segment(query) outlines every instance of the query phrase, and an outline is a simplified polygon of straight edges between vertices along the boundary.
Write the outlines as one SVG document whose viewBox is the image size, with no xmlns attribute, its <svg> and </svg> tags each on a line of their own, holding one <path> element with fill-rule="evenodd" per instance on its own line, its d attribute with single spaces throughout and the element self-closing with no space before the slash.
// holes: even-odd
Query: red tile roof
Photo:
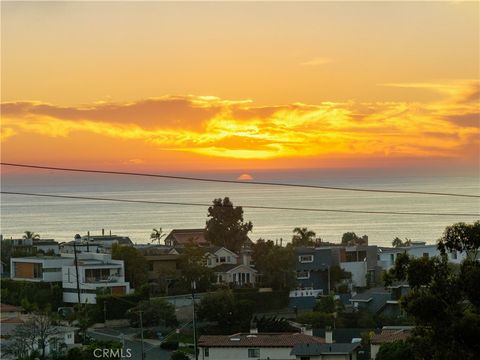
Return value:
<svg viewBox="0 0 480 360">
<path fill-rule="evenodd" d="M 7 312 L 19 312 L 23 311 L 23 308 L 8 304 L 2 304 L 4 303 L 0 304 L 0 312 L 4 313 Z"/>
<path fill-rule="evenodd" d="M 25 322 L 21 319 L 17 317 L 12 317 L 10 318 L 0 319 L 0 323 L 3 324 L 21 324 Z"/>
<path fill-rule="evenodd" d="M 325 339 L 323 338 L 297 333 L 259 333 L 255 334 L 243 333 L 231 335 L 204 335 L 200 337 L 199 342 L 200 347 L 269 347 L 292 347 L 297 344 L 320 344 L 325 343 Z"/>
<path fill-rule="evenodd" d="M 385 329 L 379 334 L 374 335 L 370 340 L 372 344 L 379 344 L 388 343 L 396 341 L 405 340 L 411 335 L 411 330 L 409 329 Z"/>
</svg>

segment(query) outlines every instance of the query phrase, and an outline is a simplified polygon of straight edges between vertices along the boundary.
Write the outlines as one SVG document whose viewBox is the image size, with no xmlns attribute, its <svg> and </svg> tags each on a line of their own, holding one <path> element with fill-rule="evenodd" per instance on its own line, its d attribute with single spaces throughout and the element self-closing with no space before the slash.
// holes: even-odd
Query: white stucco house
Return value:
<svg viewBox="0 0 480 360">
<path fill-rule="evenodd" d="M 80 299 L 81 303 L 96 304 L 96 294 L 101 291 L 113 294 L 122 295 L 130 293 L 131 291 L 129 283 L 125 281 L 124 261 L 120 260 L 113 260 L 110 254 L 84 252 L 82 253 L 77 253 L 77 266 L 75 266 L 75 259 L 74 254 L 66 253 L 62 253 L 61 256 L 50 256 L 11 258 L 11 279 L 35 282 L 42 282 L 61 283 L 63 290 L 63 301 L 69 303 L 78 303 L 78 292 L 80 292 Z M 77 269 L 78 271 L 78 284 L 77 281 Z"/>
<path fill-rule="evenodd" d="M 199 338 L 199 360 L 241 360 L 264 359 L 286 360 L 297 359 L 291 352 L 295 345 L 302 344 L 321 344 L 325 343 L 325 339 L 300 333 L 241 333 L 230 335 L 204 335 Z"/>
<path fill-rule="evenodd" d="M 405 253 L 416 258 L 425 257 L 430 258 L 440 256 L 440 252 L 437 248 L 437 244 L 427 244 L 424 242 L 413 242 L 411 246 L 394 248 L 380 247 L 378 249 L 378 265 L 384 270 L 388 270 L 394 267 L 396 259 L 399 254 Z M 448 262 L 459 264 L 466 258 L 466 252 L 461 252 L 454 251 L 450 252 L 447 252 Z"/>
</svg>

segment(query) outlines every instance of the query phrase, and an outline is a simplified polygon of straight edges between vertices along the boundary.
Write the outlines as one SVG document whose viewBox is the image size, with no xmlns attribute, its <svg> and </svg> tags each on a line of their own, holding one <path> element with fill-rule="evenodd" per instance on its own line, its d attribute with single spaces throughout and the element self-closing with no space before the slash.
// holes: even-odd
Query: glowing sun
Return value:
<svg viewBox="0 0 480 360">
<path fill-rule="evenodd" d="M 253 180 L 253 177 L 251 175 L 247 174 L 243 174 L 241 175 L 236 179 L 242 181 L 246 181 Z"/>
</svg>

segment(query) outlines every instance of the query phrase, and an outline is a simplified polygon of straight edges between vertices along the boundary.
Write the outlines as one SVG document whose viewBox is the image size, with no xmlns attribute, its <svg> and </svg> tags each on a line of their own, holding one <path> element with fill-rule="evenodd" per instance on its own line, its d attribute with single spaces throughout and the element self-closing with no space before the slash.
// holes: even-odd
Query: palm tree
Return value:
<svg viewBox="0 0 480 360">
<path fill-rule="evenodd" d="M 40 239 L 40 235 L 35 233 L 31 231 L 25 231 L 23 236 L 22 238 L 26 240 L 30 240 L 35 241 Z"/>
<path fill-rule="evenodd" d="M 162 228 L 157 229 L 153 228 L 155 229 L 152 229 L 152 232 L 150 236 L 150 239 L 152 239 L 152 243 L 156 241 L 158 241 L 159 246 L 160 244 L 160 240 L 167 234 L 163 233 Z"/>
<path fill-rule="evenodd" d="M 293 231 L 294 234 L 292 238 L 292 245 L 297 246 L 310 246 L 315 244 L 315 239 L 316 233 L 313 231 L 305 227 L 301 228 L 300 227 L 296 227 Z"/>
</svg>

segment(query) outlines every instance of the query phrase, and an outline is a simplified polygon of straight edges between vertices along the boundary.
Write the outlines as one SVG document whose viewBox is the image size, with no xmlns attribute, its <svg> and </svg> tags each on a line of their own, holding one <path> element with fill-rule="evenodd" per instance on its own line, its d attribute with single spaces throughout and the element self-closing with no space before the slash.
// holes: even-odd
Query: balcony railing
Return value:
<svg viewBox="0 0 480 360">
<path fill-rule="evenodd" d="M 116 275 L 111 275 L 109 276 L 105 276 L 91 277 L 87 277 L 86 280 L 87 283 L 100 283 L 119 282 L 120 280 L 120 276 Z"/>
</svg>

